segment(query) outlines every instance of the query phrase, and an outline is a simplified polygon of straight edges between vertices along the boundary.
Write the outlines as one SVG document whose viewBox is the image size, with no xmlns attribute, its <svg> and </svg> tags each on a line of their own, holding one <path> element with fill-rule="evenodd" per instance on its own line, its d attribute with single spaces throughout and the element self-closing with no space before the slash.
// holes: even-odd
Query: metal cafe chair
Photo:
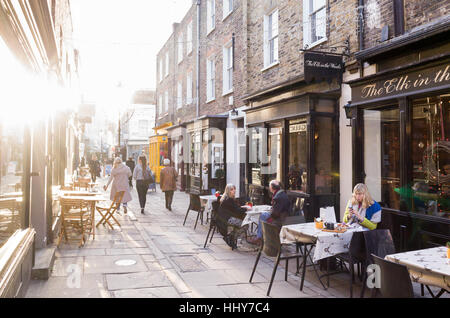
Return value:
<svg viewBox="0 0 450 318">
<path fill-rule="evenodd" d="M 365 262 L 363 262 L 363 287 L 361 291 L 361 298 L 364 297 L 365 290 L 367 277 L 367 272 L 366 270 L 368 265 L 373 264 L 373 260 L 372 255 L 375 255 L 379 257 L 383 258 L 387 255 L 396 253 L 395 246 L 389 229 L 374 229 L 376 230 L 366 231 L 362 232 L 364 237 L 365 253 L 366 253 Z M 376 289 L 373 291 L 376 292 Z"/>
<path fill-rule="evenodd" d="M 201 205 L 201 203 L 199 195 L 194 194 L 190 194 L 190 202 L 184 219 L 183 226 L 184 226 L 189 213 L 191 210 L 197 212 L 197 216 L 194 228 L 195 231 L 197 225 L 199 217 L 201 220 L 201 224 L 203 224 L 203 212 L 204 208 Z"/>
<path fill-rule="evenodd" d="M 212 202 L 212 209 L 210 225 L 208 233 L 204 244 L 204 247 L 205 249 L 210 235 L 211 234 L 210 240 L 210 244 L 211 242 L 216 229 L 217 225 L 216 223 L 217 219 L 218 210 L 220 206 L 220 196 L 217 200 Z"/>
<path fill-rule="evenodd" d="M 366 260 L 365 247 L 365 243 L 364 239 L 363 232 L 355 232 L 352 236 L 349 247 L 349 252 L 335 255 L 334 257 L 343 263 L 344 262 L 348 263 L 349 267 L 348 270 L 350 274 L 349 276 L 350 290 L 350 298 L 354 297 L 353 296 L 354 270 L 354 266 L 357 264 L 358 276 L 361 281 L 361 269 L 362 265 Z M 329 286 L 329 276 L 335 273 L 328 273 L 329 263 L 329 257 L 327 260 L 327 276 L 328 288 Z M 339 274 L 340 272 L 334 272 Z"/>
<path fill-rule="evenodd" d="M 92 213 L 89 204 L 83 200 L 75 199 L 61 198 L 60 202 L 61 208 L 61 228 L 58 240 L 57 246 L 59 246 L 63 237 L 65 238 L 65 242 L 69 242 L 69 236 L 70 228 L 81 233 L 81 238 L 79 244 L 79 248 L 86 242 L 85 235 L 87 234 L 91 234 L 93 225 L 92 222 Z"/>
<path fill-rule="evenodd" d="M 119 227 L 121 226 L 118 220 L 114 217 L 114 213 L 120 208 L 120 204 L 122 201 L 125 191 L 120 191 L 115 194 L 114 199 L 111 204 L 110 207 L 102 207 L 96 206 L 96 210 L 99 212 L 102 217 L 100 221 L 97 223 L 96 227 L 97 227 L 101 224 L 105 225 L 107 223 L 113 230 L 113 226 L 110 222 L 110 219 L 114 219 L 113 220 Z"/>
<path fill-rule="evenodd" d="M 276 259 L 268 289 L 267 296 L 269 296 L 278 265 L 281 260 L 286 260 L 285 277 L 285 281 L 287 281 L 288 271 L 288 260 L 294 258 L 298 259 L 304 255 L 298 252 L 294 253 L 287 253 L 283 251 L 283 247 L 287 244 L 281 244 L 279 235 L 281 229 L 276 225 L 271 224 L 266 222 L 261 222 L 262 225 L 263 241 L 255 262 L 255 263 L 249 282 L 251 283 L 261 255 L 263 253 L 269 257 L 276 257 Z"/>
<path fill-rule="evenodd" d="M 405 265 L 395 263 L 387 260 L 374 254 L 370 254 L 375 264 L 378 265 L 380 269 L 380 285 L 379 292 L 383 298 L 414 298 L 414 293 L 412 283 L 410 277 L 409 271 Z"/>
</svg>

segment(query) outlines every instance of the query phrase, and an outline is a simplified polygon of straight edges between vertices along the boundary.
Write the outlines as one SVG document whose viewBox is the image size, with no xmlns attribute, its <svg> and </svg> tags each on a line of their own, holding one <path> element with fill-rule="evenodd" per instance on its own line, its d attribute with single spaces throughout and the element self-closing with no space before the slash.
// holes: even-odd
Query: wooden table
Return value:
<svg viewBox="0 0 450 318">
<path fill-rule="evenodd" d="M 450 292 L 450 259 L 447 258 L 447 249 L 444 245 L 443 247 L 438 247 L 419 250 L 387 255 L 384 259 L 400 264 L 404 265 L 408 268 L 412 281 L 425 285 L 433 298 L 435 297 L 439 297 L 445 292 Z M 441 291 L 435 296 L 427 286 L 435 286 L 441 288 Z"/>
<path fill-rule="evenodd" d="M 93 239 L 95 239 L 95 206 L 97 202 L 104 201 L 108 201 L 109 199 L 102 195 L 63 195 L 59 196 L 60 199 L 77 200 L 87 202 L 90 206 L 91 213 L 92 229 Z M 61 209 L 61 213 L 63 214 L 65 210 Z"/>
</svg>

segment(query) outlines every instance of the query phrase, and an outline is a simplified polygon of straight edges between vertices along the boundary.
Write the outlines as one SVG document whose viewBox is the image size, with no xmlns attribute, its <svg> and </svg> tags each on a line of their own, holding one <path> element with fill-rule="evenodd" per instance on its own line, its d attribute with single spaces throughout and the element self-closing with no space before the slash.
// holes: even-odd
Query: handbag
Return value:
<svg viewBox="0 0 450 318">
<path fill-rule="evenodd" d="M 143 172 L 144 179 L 144 183 L 145 183 L 147 187 L 154 183 L 154 179 L 152 174 L 151 171 L 150 172 L 148 168 Z"/>
</svg>

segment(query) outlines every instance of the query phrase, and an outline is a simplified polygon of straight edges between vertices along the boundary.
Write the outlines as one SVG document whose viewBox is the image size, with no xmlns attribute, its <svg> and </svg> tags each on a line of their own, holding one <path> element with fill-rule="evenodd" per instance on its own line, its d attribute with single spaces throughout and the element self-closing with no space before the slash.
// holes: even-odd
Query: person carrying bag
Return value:
<svg viewBox="0 0 450 318">
<path fill-rule="evenodd" d="M 154 182 L 152 174 L 148 166 L 147 165 L 147 161 L 145 156 L 140 156 L 138 160 L 138 164 L 135 168 L 133 173 L 133 177 L 136 181 L 136 189 L 138 193 L 141 210 L 141 214 L 144 214 L 144 212 L 146 201 L 146 197 L 149 185 Z"/>
</svg>

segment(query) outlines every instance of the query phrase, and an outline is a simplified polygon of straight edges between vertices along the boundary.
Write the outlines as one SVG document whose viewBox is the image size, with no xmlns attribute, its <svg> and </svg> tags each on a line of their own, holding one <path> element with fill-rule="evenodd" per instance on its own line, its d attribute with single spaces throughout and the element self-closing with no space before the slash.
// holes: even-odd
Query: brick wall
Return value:
<svg viewBox="0 0 450 318">
<path fill-rule="evenodd" d="M 379 44 L 381 40 L 381 31 L 383 27 L 387 25 L 389 28 L 389 39 L 394 38 L 394 21 L 393 0 L 366 0 L 364 7 L 365 22 L 364 29 L 364 47 L 365 49 L 373 47 Z M 428 0 L 424 1 L 420 0 L 404 0 L 404 10 L 405 32 L 406 33 L 418 26 L 431 22 L 436 19 L 450 13 L 450 2 L 447 0 Z"/>
<path fill-rule="evenodd" d="M 201 45 L 200 68 L 200 116 L 222 113 L 232 109 L 234 107 L 238 108 L 244 105 L 242 98 L 245 94 L 247 85 L 246 78 L 247 51 L 246 30 L 246 6 L 247 1 L 234 1 L 233 11 L 223 20 L 223 1 L 217 0 L 215 2 L 216 12 L 215 29 L 208 34 L 206 22 L 207 16 L 207 1 L 202 1 L 201 12 Z M 234 46 L 233 92 L 223 96 L 223 46 L 231 42 L 233 33 L 235 34 Z M 206 89 L 207 69 L 207 58 L 213 57 L 215 62 L 215 99 L 207 103 Z M 234 102 L 230 105 L 230 96 Z"/>
<path fill-rule="evenodd" d="M 248 56 L 248 93 L 251 94 L 287 81 L 297 78 L 303 74 L 303 53 L 299 51 L 303 46 L 303 2 L 292 0 L 262 0 L 260 1 L 249 1 L 248 36 L 249 41 Z M 355 0 L 328 0 L 327 5 L 327 41 L 310 49 L 329 51 L 332 46 L 343 46 L 345 40 L 350 39 L 350 53 L 356 52 L 358 46 L 357 31 L 357 9 Z M 278 8 L 279 22 L 279 64 L 264 71 L 264 47 L 263 42 L 264 16 L 272 12 L 276 8 Z M 342 48 L 338 47 L 336 52 L 342 52 Z"/>
</svg>

